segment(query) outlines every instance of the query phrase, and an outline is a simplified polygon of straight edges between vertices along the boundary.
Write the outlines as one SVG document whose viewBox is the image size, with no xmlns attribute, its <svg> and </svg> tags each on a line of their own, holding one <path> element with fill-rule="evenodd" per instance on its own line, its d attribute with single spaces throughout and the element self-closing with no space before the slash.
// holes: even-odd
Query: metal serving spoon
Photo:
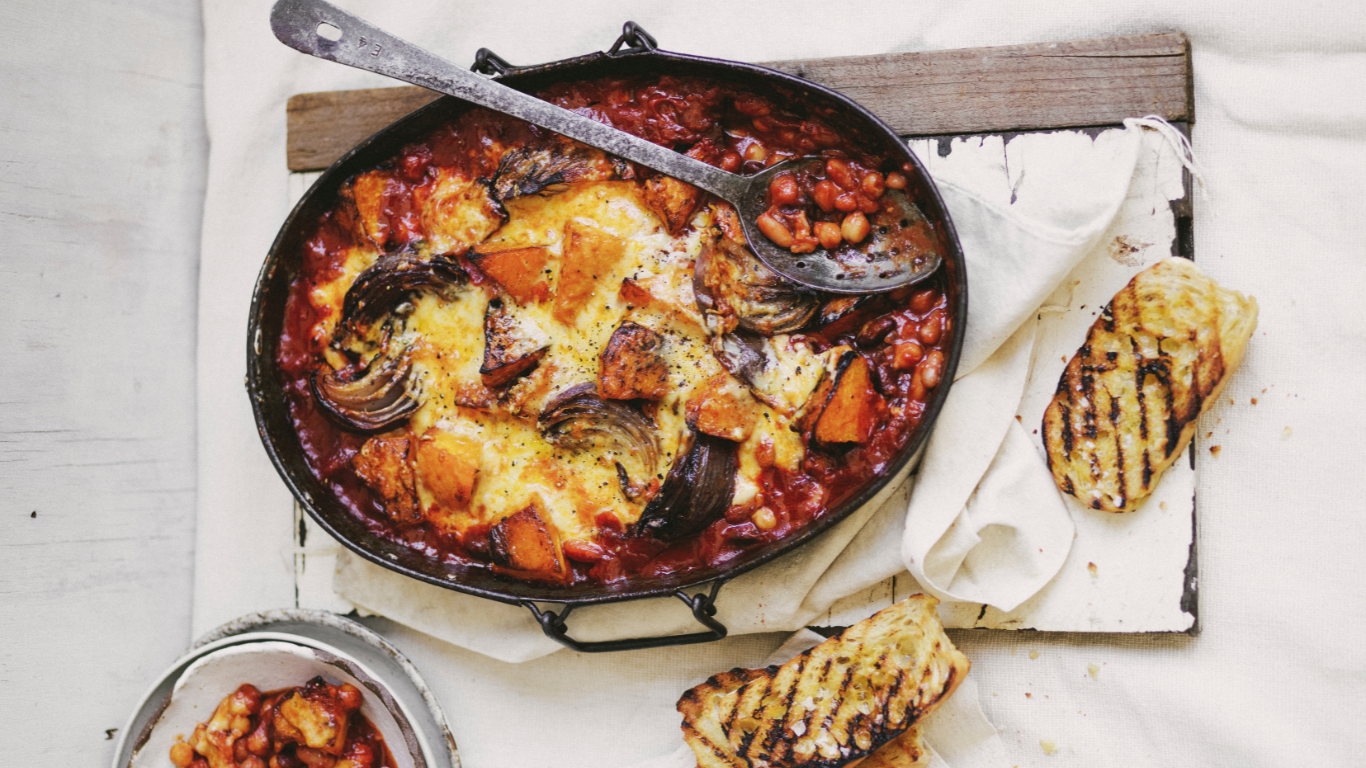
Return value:
<svg viewBox="0 0 1366 768">
<path fill-rule="evenodd" d="M 769 241 L 758 229 L 757 220 L 766 209 L 765 194 L 775 174 L 799 169 L 811 159 L 796 159 L 777 163 L 750 177 L 733 174 L 523 93 L 465 69 L 386 32 L 323 0 L 278 0 L 271 13 L 273 34 L 289 47 L 317 57 L 380 74 L 444 93 L 521 119 L 696 186 L 734 205 L 751 248 L 768 267 L 793 281 L 824 291 L 853 294 L 889 290 L 923 280 L 936 270 L 942 260 L 938 254 L 926 254 L 910 263 L 890 257 L 885 238 L 868 238 L 863 249 L 867 261 L 852 265 L 840 262 L 824 250 L 798 255 Z M 923 218 L 902 192 L 886 191 L 911 220 Z"/>
</svg>

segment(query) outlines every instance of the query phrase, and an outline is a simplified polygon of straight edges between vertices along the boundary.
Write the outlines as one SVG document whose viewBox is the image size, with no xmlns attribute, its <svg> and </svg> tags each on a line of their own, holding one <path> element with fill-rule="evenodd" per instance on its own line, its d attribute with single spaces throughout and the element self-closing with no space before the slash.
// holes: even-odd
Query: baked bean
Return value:
<svg viewBox="0 0 1366 768">
<path fill-rule="evenodd" d="M 250 732 L 251 728 L 250 718 L 240 715 L 234 717 L 230 723 L 232 730 L 240 735 L 244 735 Z"/>
<path fill-rule="evenodd" d="M 738 171 L 742 161 L 740 155 L 732 151 L 727 151 L 722 155 L 719 168 L 728 172 L 734 173 Z"/>
<path fill-rule="evenodd" d="M 866 238 L 870 231 L 870 224 L 862 212 L 854 212 L 845 217 L 841 225 L 841 232 L 845 240 L 851 243 L 856 244 Z"/>
<path fill-rule="evenodd" d="M 856 189 L 859 184 L 859 180 L 855 178 L 852 171 L 847 162 L 839 158 L 829 158 L 826 163 L 826 176 L 842 189 L 848 191 Z"/>
<path fill-rule="evenodd" d="M 890 315 L 885 315 L 869 321 L 862 327 L 856 337 L 856 343 L 863 347 L 871 347 L 883 340 L 890 332 L 896 329 L 895 319 Z"/>
<path fill-rule="evenodd" d="M 944 360 L 943 352 L 937 350 L 931 350 L 917 368 L 917 380 L 921 381 L 927 389 L 934 389 L 940 382 Z"/>
<path fill-rule="evenodd" d="M 884 182 L 886 187 L 892 189 L 901 190 L 905 189 L 907 182 L 906 177 L 899 172 L 894 171 L 887 174 Z"/>
<path fill-rule="evenodd" d="M 892 368 L 899 370 L 912 370 L 924 355 L 923 349 L 920 344 L 914 341 L 903 341 L 895 344 L 891 363 Z"/>
<path fill-rule="evenodd" d="M 239 762 L 240 768 L 266 768 L 266 764 L 257 755 L 249 755 L 244 759 Z"/>
<path fill-rule="evenodd" d="M 766 531 L 771 530 L 777 525 L 777 519 L 773 510 L 767 507 L 762 507 L 753 513 L 752 517 L 752 521 L 756 528 Z"/>
<path fill-rule="evenodd" d="M 879 203 L 875 200 L 871 199 L 860 193 L 856 195 L 856 202 L 859 211 L 865 214 L 872 214 L 877 212 L 880 208 Z"/>
<path fill-rule="evenodd" d="M 837 186 L 828 180 L 822 180 L 814 186 L 812 195 L 817 205 L 824 211 L 828 212 L 834 210 L 837 197 L 841 194 Z"/>
<path fill-rule="evenodd" d="M 937 344 L 941 337 L 943 328 L 943 314 L 937 310 L 929 315 L 922 324 L 919 330 L 919 337 L 922 342 L 927 345 Z"/>
<path fill-rule="evenodd" d="M 775 124 L 771 117 L 763 115 L 752 120 L 751 124 L 755 129 L 761 133 L 771 131 Z"/>
<path fill-rule="evenodd" d="M 839 246 L 842 241 L 841 229 L 839 225 L 832 222 L 819 221 L 814 224 L 814 232 L 822 247 L 827 250 L 833 250 Z"/>
<path fill-rule="evenodd" d="M 351 712 L 359 709 L 362 703 L 362 695 L 359 689 L 348 683 L 338 687 L 337 694 L 337 698 L 343 709 L 348 712 Z"/>
<path fill-rule="evenodd" d="M 251 684 L 243 684 L 234 693 L 229 708 L 233 715 L 254 715 L 259 711 L 260 703 L 260 691 Z"/>
<path fill-rule="evenodd" d="M 873 200 L 877 199 L 885 192 L 885 181 L 882 175 L 874 171 L 864 176 L 860 186 L 864 195 Z"/>
<path fill-rule="evenodd" d="M 914 173 L 914 169 L 913 165 L 909 162 L 902 164 L 902 170 L 905 174 L 909 174 Z"/>
<path fill-rule="evenodd" d="M 928 392 L 917 370 L 912 376 L 909 391 L 909 395 L 912 400 L 924 402 L 927 396 Z"/>
<path fill-rule="evenodd" d="M 910 307 L 914 313 L 922 315 L 930 311 L 938 300 L 938 295 L 933 289 L 926 289 L 917 292 L 911 297 Z"/>
<path fill-rule="evenodd" d="M 791 173 L 780 173 L 771 180 L 769 190 L 772 205 L 789 205 L 797 203 L 801 195 L 796 179 Z"/>
<path fill-rule="evenodd" d="M 743 155 L 744 160 L 763 163 L 768 157 L 768 153 L 766 148 L 760 143 L 756 141 L 751 143 L 745 147 Z"/>
<path fill-rule="evenodd" d="M 170 749 L 170 760 L 178 768 L 189 768 L 195 757 L 195 753 L 188 743 L 181 741 L 177 741 Z"/>
<path fill-rule="evenodd" d="M 605 552 L 600 546 L 593 542 L 581 539 L 572 539 L 564 542 L 563 547 L 566 556 L 576 561 L 586 563 L 597 563 L 605 556 Z"/>
<path fill-rule="evenodd" d="M 246 739 L 238 738 L 233 742 L 233 750 L 234 760 L 240 764 L 244 760 L 249 756 Z"/>
<path fill-rule="evenodd" d="M 847 213 L 858 210 L 859 204 L 856 196 L 851 192 L 847 192 L 839 195 L 835 198 L 834 204 L 834 208 L 840 211 Z"/>
<path fill-rule="evenodd" d="M 783 248 L 790 248 L 795 242 L 792 232 L 781 222 L 769 213 L 765 212 L 758 217 L 757 224 L 761 232 L 776 245 Z"/>
</svg>

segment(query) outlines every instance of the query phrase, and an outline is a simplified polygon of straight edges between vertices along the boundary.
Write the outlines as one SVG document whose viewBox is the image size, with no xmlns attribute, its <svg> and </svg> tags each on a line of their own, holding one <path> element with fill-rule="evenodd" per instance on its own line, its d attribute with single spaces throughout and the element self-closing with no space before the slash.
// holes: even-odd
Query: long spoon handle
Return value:
<svg viewBox="0 0 1366 768">
<path fill-rule="evenodd" d="M 271 22 L 275 36 L 289 47 L 317 57 L 372 72 L 448 94 L 518 118 L 692 184 L 725 199 L 735 201 L 745 186 L 745 179 L 513 89 L 468 70 L 397 37 L 323 0 L 279 0 L 272 9 Z"/>
</svg>

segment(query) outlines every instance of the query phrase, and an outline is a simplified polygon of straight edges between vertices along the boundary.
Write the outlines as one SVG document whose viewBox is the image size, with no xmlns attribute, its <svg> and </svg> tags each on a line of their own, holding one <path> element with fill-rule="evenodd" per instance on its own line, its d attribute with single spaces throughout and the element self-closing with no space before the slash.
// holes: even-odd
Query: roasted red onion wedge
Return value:
<svg viewBox="0 0 1366 768">
<path fill-rule="evenodd" d="M 311 376 L 310 385 L 314 396 L 325 412 L 344 427 L 361 432 L 376 432 L 385 430 L 403 421 L 421 405 L 408 390 L 413 365 L 408 350 L 404 349 L 396 357 L 382 352 L 372 359 L 368 367 L 358 374 L 318 370 Z"/>
<path fill-rule="evenodd" d="M 703 246 L 694 269 L 693 286 L 702 313 L 725 313 L 727 308 L 733 313 L 740 329 L 767 336 L 795 331 L 806 325 L 820 307 L 820 297 L 808 289 L 782 277 L 759 261 L 745 246 L 722 236 Z"/>
<path fill-rule="evenodd" d="M 467 283 L 467 275 L 459 265 L 440 256 L 424 262 L 411 252 L 385 255 L 372 267 L 360 275 L 347 292 L 343 302 L 341 327 L 354 331 L 364 328 L 393 310 L 405 296 L 416 291 L 427 290 L 441 291 Z"/>
<path fill-rule="evenodd" d="M 662 541 L 676 541 L 699 532 L 724 514 L 733 499 L 737 469 L 736 458 L 736 444 L 731 441 L 697 432 L 691 432 L 691 445 L 688 451 L 680 453 L 680 458 L 670 471 L 658 493 L 647 505 L 637 523 L 637 531 L 649 534 Z"/>
<path fill-rule="evenodd" d="M 612 454 L 623 482 L 623 494 L 634 500 L 643 497 L 649 490 L 649 478 L 658 470 L 660 448 L 656 430 L 650 419 L 634 408 L 621 402 L 605 400 L 599 396 L 595 383 L 587 382 L 567 389 L 549 402 L 539 418 L 538 425 L 547 442 L 573 450 L 595 449 L 605 450 Z"/>
<path fill-rule="evenodd" d="M 608 155 L 602 151 L 557 137 L 549 146 L 526 146 L 510 150 L 502 157 L 491 184 L 494 196 L 501 201 L 517 197 L 561 190 L 565 184 L 581 181 L 597 181 L 634 178 L 634 172 L 630 163 Z"/>
</svg>

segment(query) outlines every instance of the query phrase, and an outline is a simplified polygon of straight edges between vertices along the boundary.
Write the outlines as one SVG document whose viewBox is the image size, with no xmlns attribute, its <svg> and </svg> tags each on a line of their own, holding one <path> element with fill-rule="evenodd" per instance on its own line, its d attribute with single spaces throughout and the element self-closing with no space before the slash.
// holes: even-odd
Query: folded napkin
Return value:
<svg viewBox="0 0 1366 768">
<path fill-rule="evenodd" d="M 986 603 L 1008 611 L 1041 589 L 1059 570 L 1074 538 L 1071 520 L 1041 457 L 1015 418 L 1028 375 L 1040 307 L 1104 233 L 1128 193 L 1142 142 L 1142 124 L 1096 134 L 1061 133 L 1036 142 L 1018 139 L 1029 151 L 1061 153 L 1065 162 L 1032 163 L 1036 175 L 1012 174 L 1003 151 L 1000 170 L 946 163 L 931 168 L 959 233 L 968 264 L 970 308 L 964 347 L 954 387 L 925 451 L 913 496 L 906 480 L 910 466 L 873 500 L 812 543 L 727 583 L 718 597 L 718 617 L 734 634 L 801 629 L 841 599 L 909 569 L 925 590 L 944 600 Z M 557 650 L 526 609 L 483 600 L 411 580 L 344 552 L 339 557 L 334 589 L 353 604 L 452 643 L 510 662 L 530 660 Z M 571 637 L 589 641 L 690 632 L 699 629 L 685 606 L 673 598 L 579 608 L 568 621 Z"/>
</svg>

